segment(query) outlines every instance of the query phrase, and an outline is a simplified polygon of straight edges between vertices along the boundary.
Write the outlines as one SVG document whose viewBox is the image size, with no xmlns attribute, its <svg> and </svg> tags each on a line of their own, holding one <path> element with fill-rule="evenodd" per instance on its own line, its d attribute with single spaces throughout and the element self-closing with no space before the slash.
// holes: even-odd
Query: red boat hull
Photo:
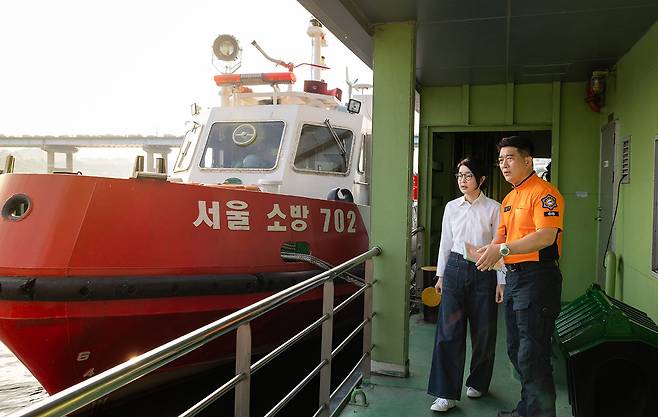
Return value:
<svg viewBox="0 0 658 417">
<path fill-rule="evenodd" d="M 0 337 L 51 394 L 250 304 L 311 275 L 316 268 L 305 263 L 283 261 L 280 253 L 285 244 L 296 243 L 309 248 L 311 254 L 335 265 L 368 249 L 367 231 L 355 204 L 264 193 L 231 187 L 178 184 L 155 180 L 124 180 L 64 175 L 31 175 L 13 174 L 0 176 L 0 205 L 17 195 L 28 196 L 28 213 L 20 219 L 3 214 L 0 227 Z M 255 350 L 264 349 L 281 342 L 321 315 L 321 293 L 317 289 L 254 321 L 252 331 Z M 228 335 L 169 365 L 168 370 L 201 367 L 232 358 L 235 347 L 233 335 Z M 356 289 L 352 284 L 337 286 L 337 296 L 343 298 Z"/>
</svg>

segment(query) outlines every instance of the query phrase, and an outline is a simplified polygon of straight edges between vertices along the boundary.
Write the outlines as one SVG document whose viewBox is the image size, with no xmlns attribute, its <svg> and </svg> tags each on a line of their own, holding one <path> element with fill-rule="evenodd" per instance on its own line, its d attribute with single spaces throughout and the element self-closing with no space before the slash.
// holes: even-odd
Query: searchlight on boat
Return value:
<svg viewBox="0 0 658 417">
<path fill-rule="evenodd" d="M 226 63 L 225 68 L 222 72 L 225 73 L 234 73 L 241 65 L 241 53 L 242 51 L 237 40 L 234 36 L 227 34 L 221 34 L 214 40 L 212 48 L 213 54 L 217 59 Z"/>
</svg>

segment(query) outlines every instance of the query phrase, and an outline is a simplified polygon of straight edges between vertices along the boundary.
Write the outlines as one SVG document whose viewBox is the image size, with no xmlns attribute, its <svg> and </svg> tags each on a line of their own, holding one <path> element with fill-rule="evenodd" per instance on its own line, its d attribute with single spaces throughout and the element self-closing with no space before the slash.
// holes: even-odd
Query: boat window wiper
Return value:
<svg viewBox="0 0 658 417">
<path fill-rule="evenodd" d="M 340 138 L 331 124 L 329 119 L 325 119 L 324 123 L 328 128 L 339 149 L 344 160 L 346 163 L 346 155 L 347 153 L 344 140 Z"/>
</svg>

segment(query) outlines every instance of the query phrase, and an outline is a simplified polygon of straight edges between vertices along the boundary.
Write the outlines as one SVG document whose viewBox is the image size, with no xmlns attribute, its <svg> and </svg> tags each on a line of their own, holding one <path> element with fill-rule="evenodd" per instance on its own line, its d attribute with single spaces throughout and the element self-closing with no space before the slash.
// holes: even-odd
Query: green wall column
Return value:
<svg viewBox="0 0 658 417">
<path fill-rule="evenodd" d="M 411 181 L 413 138 L 415 75 L 415 24 L 411 22 L 377 25 L 374 36 L 373 71 L 374 88 L 373 101 L 373 154 L 371 196 L 371 244 L 382 246 L 383 254 L 374 259 L 374 276 L 377 281 L 373 290 L 373 309 L 376 313 L 373 323 L 373 371 L 398 376 L 408 376 L 409 303 L 411 198 Z"/>
</svg>

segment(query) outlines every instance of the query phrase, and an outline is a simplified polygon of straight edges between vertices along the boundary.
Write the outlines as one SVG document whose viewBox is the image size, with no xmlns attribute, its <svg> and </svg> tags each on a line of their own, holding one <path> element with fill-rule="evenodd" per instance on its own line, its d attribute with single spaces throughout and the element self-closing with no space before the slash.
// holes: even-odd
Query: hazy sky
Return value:
<svg viewBox="0 0 658 417">
<path fill-rule="evenodd" d="M 218 34 L 229 33 L 237 37 L 243 50 L 243 67 L 237 72 L 264 72 L 284 69 L 266 61 L 250 43 L 255 39 L 270 56 L 295 63 L 311 62 L 311 40 L 305 33 L 311 15 L 294 0 L 179 0 L 54 0 L 7 0 L 0 3 L 0 135 L 64 134 L 182 134 L 184 123 L 189 117 L 190 104 L 195 101 L 205 107 L 220 104 L 212 77 L 217 73 L 211 62 L 211 45 Z M 372 71 L 333 36 L 328 36 L 329 47 L 323 50 L 330 70 L 322 73 L 329 86 L 342 88 L 346 98 L 345 65 L 349 66 L 351 79 L 358 77 L 360 82 L 372 82 Z M 303 67 L 296 70 L 297 80 L 308 78 L 309 71 Z"/>
</svg>

